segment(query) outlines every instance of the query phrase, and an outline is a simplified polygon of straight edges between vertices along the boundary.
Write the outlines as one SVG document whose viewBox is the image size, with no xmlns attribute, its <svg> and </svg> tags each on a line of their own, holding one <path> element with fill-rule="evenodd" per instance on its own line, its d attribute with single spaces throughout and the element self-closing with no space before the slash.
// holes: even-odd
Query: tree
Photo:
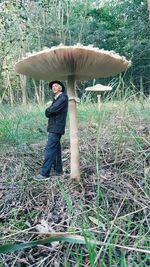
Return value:
<svg viewBox="0 0 150 267">
<path fill-rule="evenodd" d="M 148 0 L 127 0 L 121 1 L 119 0 L 105 1 L 77 0 L 13 0 L 3 0 L 0 4 L 0 96 L 0 101 L 12 102 L 11 103 L 20 101 L 25 103 L 29 100 L 35 100 L 40 103 L 44 97 L 44 83 L 27 79 L 22 76 L 16 76 L 14 69 L 15 62 L 27 53 L 35 51 L 39 51 L 44 47 L 51 47 L 62 43 L 66 45 L 72 45 L 79 42 L 85 45 L 92 44 L 97 47 L 115 51 L 123 55 L 132 60 L 132 67 L 124 76 L 124 82 L 130 84 L 130 80 L 138 90 L 143 87 L 146 94 L 149 90 L 149 63 L 150 51 L 149 38 L 150 34 L 149 19 L 149 15 L 150 5 Z M 107 83 L 110 79 L 102 80 Z"/>
<path fill-rule="evenodd" d="M 150 19 L 150 0 L 147 0 L 148 7 L 149 17 L 149 21 Z"/>
</svg>

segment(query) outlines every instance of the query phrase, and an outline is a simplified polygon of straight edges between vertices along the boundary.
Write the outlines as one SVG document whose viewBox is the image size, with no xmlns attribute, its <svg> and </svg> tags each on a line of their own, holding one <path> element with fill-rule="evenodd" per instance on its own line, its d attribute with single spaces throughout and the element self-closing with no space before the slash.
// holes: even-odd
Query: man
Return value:
<svg viewBox="0 0 150 267">
<path fill-rule="evenodd" d="M 35 179 L 39 181 L 48 180 L 50 179 L 50 172 L 53 164 L 54 168 L 54 175 L 58 176 L 62 175 L 63 172 L 61 154 L 61 146 L 60 141 L 61 137 L 65 132 L 66 119 L 67 115 L 68 107 L 68 96 L 64 93 L 65 89 L 64 84 L 59 81 L 53 81 L 49 83 L 49 87 L 52 89 L 54 96 L 54 101 L 53 101 L 51 106 L 46 109 L 45 114 L 45 115 L 48 119 L 48 125 L 47 130 L 49 134 L 48 135 L 48 140 L 47 144 L 45 148 L 44 159 L 43 165 L 40 173 Z"/>
</svg>

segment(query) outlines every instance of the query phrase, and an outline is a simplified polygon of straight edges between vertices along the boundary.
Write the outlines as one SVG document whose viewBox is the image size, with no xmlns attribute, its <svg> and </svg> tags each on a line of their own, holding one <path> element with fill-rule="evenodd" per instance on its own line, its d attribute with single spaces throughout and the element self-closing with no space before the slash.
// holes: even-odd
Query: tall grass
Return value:
<svg viewBox="0 0 150 267">
<path fill-rule="evenodd" d="M 133 164 L 129 160 L 128 164 L 122 164 L 119 169 L 120 173 L 120 178 L 126 175 L 131 178 L 131 185 L 139 176 L 139 180 L 136 185 L 140 186 L 139 183 L 145 183 L 144 189 L 142 185 L 142 192 L 134 192 L 142 199 L 142 194 L 146 194 L 147 200 L 145 202 L 148 208 L 150 197 L 149 192 L 147 195 L 147 189 L 150 184 L 150 172 L 145 181 L 141 182 L 144 178 L 141 170 L 140 171 L 146 158 L 150 158 L 150 150 L 147 148 L 150 147 L 150 106 L 149 108 L 150 101 L 142 96 L 138 98 L 133 94 L 129 98 L 127 94 L 121 101 L 105 101 L 102 105 L 100 113 L 97 111 L 96 107 L 88 102 L 86 107 L 86 101 L 79 112 L 81 112 L 81 121 L 88 118 L 94 126 L 96 122 L 97 135 L 96 158 L 95 156 L 97 173 L 97 191 L 96 214 L 96 221 L 99 223 L 103 217 L 101 217 L 102 205 L 105 212 L 105 226 L 108 225 L 108 230 L 104 240 L 109 244 L 102 249 L 100 249 L 99 258 L 96 257 L 94 263 L 100 266 L 147 266 L 150 262 L 150 256 L 148 255 L 143 256 L 137 252 L 129 259 L 125 250 L 122 250 L 121 254 L 117 252 L 115 246 L 119 241 L 119 237 L 121 234 L 120 229 L 115 227 L 115 221 L 111 223 L 110 205 L 108 195 L 101 184 L 101 170 L 104 164 L 100 160 L 103 147 L 104 147 L 104 139 L 110 140 L 109 147 L 112 152 L 114 164 L 122 160 L 127 155 L 126 151 L 132 152 L 137 159 Z M 140 246 L 144 242 L 147 249 L 149 248 L 150 240 L 147 235 L 149 231 L 149 224 L 145 225 L 142 224 L 136 225 L 137 221 L 133 223 L 132 216 L 127 216 L 127 220 L 125 222 L 125 227 L 124 236 L 121 241 L 124 246 L 130 242 L 130 233 L 132 233 L 132 229 L 136 228 L 140 238 L 135 238 L 134 246 Z M 114 244 L 114 248 L 110 246 L 110 242 Z M 90 224 L 86 231 L 88 232 L 90 228 Z M 128 196 L 126 196 L 124 200 L 128 200 Z M 119 212 L 115 218 L 116 221 L 119 214 Z M 128 207 L 126 207 L 126 211 L 128 214 Z M 137 177 L 133 174 L 137 172 Z M 140 214 L 139 221 L 142 219 Z M 137 170 L 139 167 L 139 174 Z M 141 239 L 143 235 L 145 236 Z"/>
<path fill-rule="evenodd" d="M 12 145 L 16 145 L 21 144 L 27 142 L 33 142 L 46 136 L 46 120 L 44 117 L 44 108 L 36 105 L 32 106 L 31 105 L 23 106 L 11 107 L 6 105 L 0 107 L 0 137 L 1 143 L 8 143 Z"/>
<path fill-rule="evenodd" d="M 145 267 L 150 266 L 150 254 L 148 253 L 150 246 L 149 230 L 149 225 L 150 181 L 149 171 L 145 172 L 145 168 L 149 169 L 149 164 L 145 166 L 149 161 L 150 153 L 149 149 L 150 145 L 150 115 L 149 100 L 142 97 L 138 98 L 133 94 L 132 96 L 127 94 L 122 100 L 111 101 L 108 99 L 102 102 L 102 107 L 100 112 L 98 112 L 97 103 L 92 103 L 90 98 L 82 100 L 78 107 L 79 129 L 81 148 L 81 167 L 96 166 L 91 176 L 82 171 L 82 185 L 83 197 L 78 200 L 75 189 L 69 187 L 67 179 L 62 181 L 55 179 L 55 186 L 66 206 L 69 224 L 70 229 L 84 238 L 84 248 L 79 239 L 75 244 L 63 246 L 63 252 L 66 253 L 65 260 L 63 264 L 60 255 L 58 261 L 61 266 L 74 266 L 84 266 L 111 267 Z M 47 120 L 44 116 L 44 111 L 45 107 L 32 106 L 24 107 L 4 107 L 2 106 L 0 110 L 0 130 L 1 142 L 4 144 L 15 145 L 27 143 L 35 143 L 42 139 L 46 138 L 46 128 Z M 45 201 L 47 203 L 47 195 L 50 200 L 50 188 L 43 185 L 35 186 L 31 181 L 30 167 L 26 166 L 26 182 L 22 181 L 25 196 L 23 201 L 27 202 L 38 201 L 35 195 L 39 193 L 39 204 L 44 191 L 46 196 Z M 22 225 L 21 220 L 27 220 L 26 216 L 19 218 L 17 223 L 17 217 L 15 214 L 15 226 L 21 229 Z M 42 208 L 46 207 L 46 214 L 43 209 L 39 212 L 48 217 L 49 207 L 50 204 L 42 204 Z M 34 216 L 39 216 L 35 209 L 30 217 L 32 221 Z M 12 212 L 10 222 L 14 218 Z M 88 189 L 93 195 L 88 194 Z"/>
<path fill-rule="evenodd" d="M 19 106 L 13 107 L 6 105 L 0 105 L 0 139 L 2 143 L 18 144 L 25 142 L 32 142 L 35 140 L 41 139 L 46 136 L 47 119 L 44 114 L 45 106 L 32 105 L 30 104 L 26 106 Z M 142 124 L 143 119 L 148 121 L 150 113 L 149 104 L 149 100 L 142 98 L 137 99 L 135 95 L 130 95 L 130 99 L 125 95 L 124 99 L 120 101 L 110 101 L 109 96 L 106 98 L 102 104 L 102 109 L 100 113 L 98 111 L 97 103 L 93 102 L 90 97 L 90 96 L 82 100 L 78 107 L 78 114 L 79 124 L 84 125 L 91 122 L 92 123 L 103 124 L 109 122 L 109 118 L 114 114 L 118 114 L 119 113 L 126 116 L 134 118 L 139 120 L 139 124 Z M 68 121 L 67 126 L 68 128 Z"/>
</svg>

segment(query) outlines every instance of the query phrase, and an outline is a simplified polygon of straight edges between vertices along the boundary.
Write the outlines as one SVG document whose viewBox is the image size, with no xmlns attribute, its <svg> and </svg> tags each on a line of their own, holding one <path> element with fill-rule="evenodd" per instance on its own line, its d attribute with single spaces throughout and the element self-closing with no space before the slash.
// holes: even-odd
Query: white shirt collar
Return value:
<svg viewBox="0 0 150 267">
<path fill-rule="evenodd" d="M 62 94 L 62 92 L 61 92 L 54 97 L 55 99 L 55 101 L 58 97 L 58 96 Z"/>
</svg>

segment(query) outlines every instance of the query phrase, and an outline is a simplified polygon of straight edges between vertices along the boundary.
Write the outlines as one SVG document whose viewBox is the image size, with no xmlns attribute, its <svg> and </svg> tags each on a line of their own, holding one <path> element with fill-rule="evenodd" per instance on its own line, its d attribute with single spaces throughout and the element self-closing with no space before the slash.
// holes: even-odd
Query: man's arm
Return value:
<svg viewBox="0 0 150 267">
<path fill-rule="evenodd" d="M 49 118 L 50 117 L 59 113 L 61 110 L 62 109 L 65 107 L 68 101 L 68 97 L 63 95 L 61 95 L 51 106 L 47 108 L 45 112 L 45 116 Z"/>
</svg>

